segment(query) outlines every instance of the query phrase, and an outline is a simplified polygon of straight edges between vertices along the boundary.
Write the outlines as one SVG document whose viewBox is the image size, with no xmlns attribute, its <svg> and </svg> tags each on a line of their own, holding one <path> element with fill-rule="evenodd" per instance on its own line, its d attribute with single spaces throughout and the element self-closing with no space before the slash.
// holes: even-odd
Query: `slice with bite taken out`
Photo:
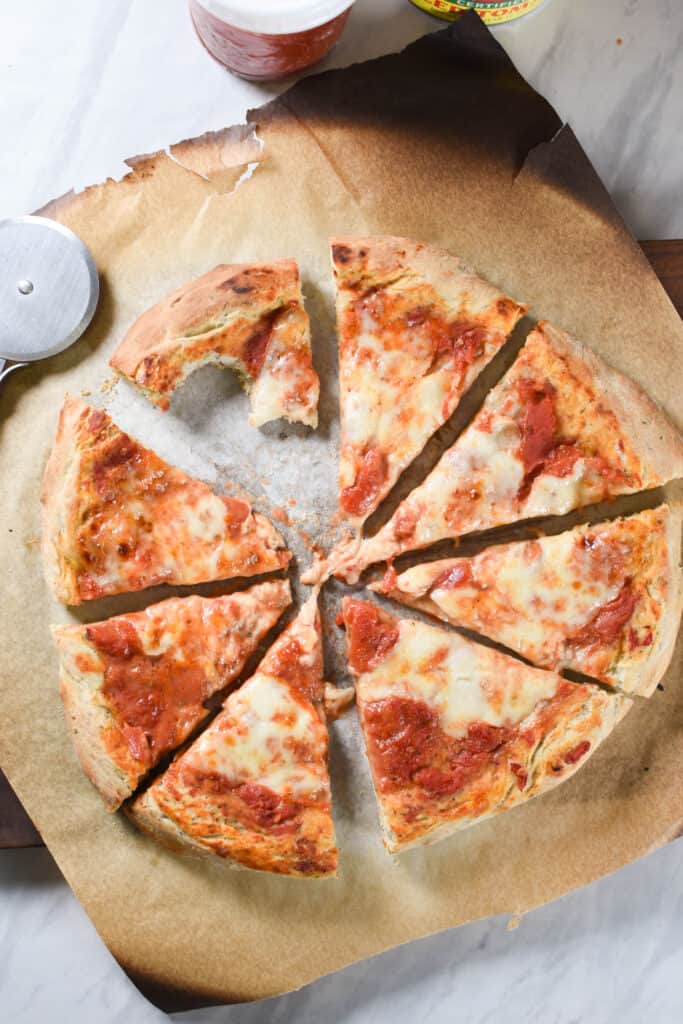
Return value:
<svg viewBox="0 0 683 1024">
<path fill-rule="evenodd" d="M 209 364 L 231 367 L 238 373 L 250 395 L 252 411 L 248 421 L 255 427 L 280 417 L 316 427 L 319 381 L 312 364 L 309 321 L 303 303 L 298 267 L 292 258 L 264 263 L 221 265 L 175 290 L 135 321 L 110 360 L 111 366 L 141 389 L 148 398 L 163 409 L 168 409 L 171 395 L 196 368 Z"/>
<path fill-rule="evenodd" d="M 563 331 L 541 322 L 529 337 L 510 369 L 488 396 L 480 411 L 419 487 L 404 500 L 380 531 L 360 544 L 346 544 L 331 554 L 328 561 L 336 575 L 354 582 L 366 565 L 394 558 L 402 552 L 425 548 L 439 541 L 535 517 L 563 514 L 575 508 L 655 487 L 683 475 L 683 440 L 665 414 L 633 383 Z"/>
<path fill-rule="evenodd" d="M 60 688 L 69 727 L 81 765 L 111 811 L 117 809 L 161 758 L 179 746 L 208 714 L 205 701 L 236 679 L 248 659 L 291 601 L 289 582 L 284 579 L 259 584 L 244 592 L 212 598 L 193 596 L 167 599 L 140 612 L 125 614 L 92 624 L 52 627 L 60 659 Z"/>
<path fill-rule="evenodd" d="M 339 351 L 341 433 L 340 506 L 343 517 L 357 528 L 372 513 L 437 429 L 453 414 L 466 390 L 503 345 L 525 308 L 465 267 L 458 258 L 439 248 L 403 238 L 385 236 L 365 238 L 338 237 L 331 240 L 332 261 L 337 289 L 336 299 Z"/>
<path fill-rule="evenodd" d="M 346 597 L 342 614 L 347 633 L 349 667 L 356 684 L 357 703 L 376 792 L 385 844 L 390 852 L 399 852 L 411 846 L 433 842 L 544 793 L 571 776 L 599 746 L 629 709 L 632 701 L 592 685 L 572 683 L 557 674 L 529 667 L 516 659 L 422 622 L 391 616 L 373 603 Z"/>
<path fill-rule="evenodd" d="M 102 596 L 140 590 L 159 584 L 187 584 L 261 574 L 284 568 L 291 557 L 280 534 L 264 515 L 253 512 L 247 500 L 213 494 L 208 486 L 173 467 L 118 428 L 104 411 L 90 407 L 80 399 L 67 396 L 61 412 L 57 434 L 44 474 L 42 486 L 43 554 L 47 578 L 58 600 L 73 605 Z"/>
<path fill-rule="evenodd" d="M 594 677 L 630 693 L 650 696 L 669 665 L 678 630 L 683 602 L 683 579 L 680 568 L 682 508 L 662 507 L 594 526 L 581 526 L 561 534 L 490 547 L 474 557 L 441 560 L 416 566 L 398 575 L 390 569 L 382 582 L 371 588 L 453 624 L 482 633 L 538 665 L 559 671 L 565 667 Z"/>
<path fill-rule="evenodd" d="M 138 826 L 176 851 L 214 853 L 234 865 L 276 873 L 307 877 L 334 876 L 337 864 L 328 767 L 328 736 L 325 718 L 321 630 L 316 593 L 268 651 L 254 675 L 227 699 L 215 720 L 147 791 L 136 799 L 128 813 Z"/>
</svg>

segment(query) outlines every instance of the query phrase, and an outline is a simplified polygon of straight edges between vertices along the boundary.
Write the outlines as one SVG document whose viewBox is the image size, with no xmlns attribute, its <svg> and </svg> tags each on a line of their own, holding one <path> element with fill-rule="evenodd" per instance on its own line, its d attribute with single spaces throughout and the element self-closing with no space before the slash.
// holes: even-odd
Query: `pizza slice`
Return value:
<svg viewBox="0 0 683 1024">
<path fill-rule="evenodd" d="M 222 711 L 206 730 L 130 808 L 129 813 L 137 825 L 174 850 L 214 853 L 237 865 L 275 873 L 310 877 L 335 875 L 337 863 L 328 766 L 328 736 L 325 718 L 320 617 L 315 594 L 267 653 L 255 674 L 225 701 Z"/>
<path fill-rule="evenodd" d="M 473 557 L 442 560 L 420 565 L 398 575 L 390 569 L 384 580 L 371 588 L 456 625 L 474 630 L 506 646 L 542 667 L 558 670 L 567 668 L 595 677 L 629 693 L 650 696 L 669 665 L 677 635 L 683 601 L 683 579 L 680 568 L 682 509 L 664 506 L 596 526 L 582 526 L 558 535 L 491 547 Z"/>
<path fill-rule="evenodd" d="M 309 321 L 304 307 L 297 263 L 291 258 L 266 263 L 222 265 L 180 287 L 142 315 L 129 330 L 110 361 L 112 367 L 143 390 L 148 398 L 163 409 L 168 409 L 171 395 L 195 369 L 208 364 L 227 366 L 237 372 L 250 396 L 252 411 L 248 421 L 255 427 L 281 417 L 316 427 L 319 381 L 312 364 Z"/>
<path fill-rule="evenodd" d="M 60 659 L 60 689 L 74 745 L 83 769 L 112 811 L 133 792 L 149 770 L 157 765 L 162 757 L 180 745 L 207 715 L 206 700 L 235 680 L 261 640 L 291 602 L 290 587 L 285 579 L 258 584 L 246 591 L 227 596 L 172 598 L 135 613 L 120 615 L 98 623 L 52 627 Z"/>
<path fill-rule="evenodd" d="M 529 337 L 509 371 L 490 393 L 477 415 L 420 486 L 403 501 L 383 528 L 359 547 L 351 543 L 331 555 L 335 573 L 353 582 L 365 566 L 441 541 L 523 519 L 562 514 L 576 508 L 656 486 L 683 475 L 683 440 L 663 412 L 630 380 L 606 365 L 602 360 L 564 332 L 547 323 L 540 323 Z"/>
<path fill-rule="evenodd" d="M 92 408 L 79 399 L 67 396 L 61 412 L 56 439 L 44 473 L 42 489 L 43 550 L 47 576 L 57 598 L 68 605 L 112 594 L 140 590 L 160 583 L 185 584 L 266 573 L 286 567 L 291 557 L 280 534 L 265 516 L 253 512 L 248 502 L 232 497 L 215 495 L 205 484 L 182 473 L 119 429 L 104 411 Z"/>
<path fill-rule="evenodd" d="M 385 843 L 390 852 L 399 852 L 414 845 L 430 843 L 544 793 L 576 772 L 627 712 L 632 702 L 621 694 L 611 694 L 596 686 L 569 682 L 557 674 L 529 667 L 516 659 L 422 622 L 395 618 L 369 602 L 346 597 L 343 610 L 350 670 L 355 681 L 360 719 L 374 781 Z"/>
<path fill-rule="evenodd" d="M 526 309 L 465 267 L 456 256 L 432 246 L 397 237 L 333 238 L 330 243 L 337 290 L 336 302 L 339 342 L 340 406 L 341 417 L 340 508 L 345 518 L 358 527 L 371 514 L 432 435 L 452 415 L 465 391 L 498 351 Z"/>
</svg>

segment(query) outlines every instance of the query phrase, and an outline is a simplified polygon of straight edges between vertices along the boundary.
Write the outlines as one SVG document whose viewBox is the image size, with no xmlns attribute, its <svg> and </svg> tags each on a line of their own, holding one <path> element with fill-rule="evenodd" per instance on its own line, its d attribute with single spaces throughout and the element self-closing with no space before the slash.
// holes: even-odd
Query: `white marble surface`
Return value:
<svg viewBox="0 0 683 1024">
<path fill-rule="evenodd" d="M 497 918 L 416 943 L 340 972 L 290 996 L 251 1006 L 211 1009 L 178 1016 L 178 1021 L 247 1024 L 264 1021 L 331 1022 L 432 1022 L 541 1021 L 545 1024 L 670 1024 L 683 1020 L 683 845 L 679 842 L 603 881 L 528 916 L 514 932 Z M 123 158 L 241 120 L 247 107 L 260 105 L 273 89 L 238 82 L 207 57 L 190 30 L 184 0 L 0 0 L 0 217 L 33 210 L 58 193 L 125 172 Z M 683 236 L 682 174 L 683 84 L 683 3 L 679 0 L 548 0 L 538 12 L 496 32 L 520 69 L 573 126 L 638 238 Z M 165 1018 L 142 999 L 110 957 L 46 851 L 0 852 L 0 1020 L 4 1024 L 146 1022 Z M 397 48 L 438 24 L 403 0 L 359 0 L 343 40 L 327 64 L 339 66 Z"/>
</svg>

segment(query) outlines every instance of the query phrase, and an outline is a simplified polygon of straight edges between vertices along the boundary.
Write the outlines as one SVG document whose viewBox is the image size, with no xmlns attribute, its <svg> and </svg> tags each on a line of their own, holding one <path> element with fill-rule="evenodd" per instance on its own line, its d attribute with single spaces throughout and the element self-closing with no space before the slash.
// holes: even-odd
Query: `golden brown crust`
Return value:
<svg viewBox="0 0 683 1024">
<path fill-rule="evenodd" d="M 165 687 L 156 707 L 159 720 L 172 713 L 174 698 L 183 702 L 174 730 L 173 746 L 183 743 L 189 733 L 208 713 L 202 702 L 234 680 L 262 638 L 292 600 L 288 580 L 274 580 L 233 595 L 207 598 L 195 595 L 185 598 L 170 598 L 139 612 L 117 616 L 104 623 L 52 627 L 52 632 L 60 657 L 60 691 L 75 749 L 85 774 L 99 791 L 108 809 L 115 811 L 168 749 L 148 749 L 138 722 L 131 727 L 123 709 L 107 692 L 107 656 L 98 647 L 91 632 L 104 625 L 115 630 L 133 630 L 143 650 L 149 649 L 149 671 L 153 679 L 166 654 L 174 659 L 174 665 L 203 673 L 202 701 L 193 707 L 184 694 Z M 150 687 L 150 703 L 155 695 Z"/>
<path fill-rule="evenodd" d="M 251 391 L 253 414 L 250 420 L 255 426 L 281 416 L 315 426 L 317 422 L 318 379 L 311 364 L 309 323 L 303 304 L 297 264 L 292 258 L 265 263 L 221 265 L 175 290 L 135 321 L 109 362 L 112 367 L 142 389 L 147 396 L 162 408 L 168 408 L 170 396 L 199 365 L 224 364 L 236 370 L 249 390 L 260 377 L 270 377 L 270 387 L 256 387 Z"/>
<path fill-rule="evenodd" d="M 680 504 L 670 508 L 665 522 L 664 547 L 667 562 L 662 566 L 660 578 L 653 581 L 653 597 L 661 602 L 663 611 L 657 630 L 654 646 L 644 665 L 638 660 L 625 666 L 625 670 L 634 681 L 631 686 L 621 683 L 623 688 L 647 697 L 652 694 L 669 667 L 678 635 L 683 611 L 683 574 L 681 570 L 681 532 L 683 525 L 683 508 Z"/>
<path fill-rule="evenodd" d="M 578 375 L 589 378 L 595 389 L 598 403 L 604 399 L 605 404 L 615 415 L 621 435 L 627 440 L 640 461 L 641 487 L 645 489 L 656 487 L 683 476 L 683 438 L 669 418 L 651 398 L 631 379 L 610 366 L 588 347 L 559 328 L 546 321 L 540 321 L 535 331 L 548 340 L 557 355 L 566 354 L 571 360 L 579 360 Z"/>
<path fill-rule="evenodd" d="M 143 589 L 159 583 L 185 584 L 239 576 L 251 576 L 283 568 L 290 559 L 282 537 L 266 517 L 254 512 L 245 501 L 217 496 L 204 484 L 175 469 L 119 429 L 103 411 L 91 408 L 81 400 L 66 396 L 54 444 L 45 471 L 41 492 L 44 560 L 48 581 L 59 600 L 70 605 L 109 594 Z"/>
</svg>

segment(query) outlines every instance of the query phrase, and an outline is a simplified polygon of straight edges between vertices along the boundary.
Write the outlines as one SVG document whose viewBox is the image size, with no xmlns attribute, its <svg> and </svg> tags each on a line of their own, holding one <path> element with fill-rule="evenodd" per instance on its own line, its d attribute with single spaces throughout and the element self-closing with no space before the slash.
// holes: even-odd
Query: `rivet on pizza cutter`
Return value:
<svg viewBox="0 0 683 1024">
<path fill-rule="evenodd" d="M 99 298 L 99 279 L 91 253 L 78 236 L 57 222 L 39 216 L 25 216 L 0 220 L 0 383 L 12 373 L 31 362 L 57 354 L 67 348 L 80 337 L 92 320 Z"/>
</svg>

